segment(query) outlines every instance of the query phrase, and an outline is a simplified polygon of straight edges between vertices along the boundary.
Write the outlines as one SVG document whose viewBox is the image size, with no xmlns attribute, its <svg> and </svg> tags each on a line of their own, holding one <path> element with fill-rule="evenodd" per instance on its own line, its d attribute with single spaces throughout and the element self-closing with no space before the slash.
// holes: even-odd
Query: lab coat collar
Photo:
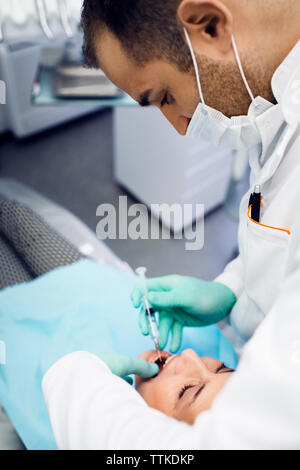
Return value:
<svg viewBox="0 0 300 470">
<path fill-rule="evenodd" d="M 272 87 L 273 93 L 278 103 L 281 103 L 284 98 L 285 92 L 288 85 L 291 79 L 295 72 L 300 66 L 300 40 L 292 50 L 275 72 L 272 79 Z"/>
<path fill-rule="evenodd" d="M 260 148 L 250 154 L 250 164 L 256 183 L 262 184 L 269 180 L 274 174 L 278 168 L 285 154 L 286 147 L 294 134 L 298 126 L 297 117 L 296 115 L 299 111 L 299 123 L 300 121 L 300 105 L 297 106 L 297 112 L 291 110 L 291 93 L 288 92 L 292 77 L 300 75 L 300 40 L 284 61 L 275 72 L 272 81 L 272 90 L 278 104 L 273 105 L 262 98 L 254 112 L 257 126 L 261 136 L 261 141 Z"/>
</svg>

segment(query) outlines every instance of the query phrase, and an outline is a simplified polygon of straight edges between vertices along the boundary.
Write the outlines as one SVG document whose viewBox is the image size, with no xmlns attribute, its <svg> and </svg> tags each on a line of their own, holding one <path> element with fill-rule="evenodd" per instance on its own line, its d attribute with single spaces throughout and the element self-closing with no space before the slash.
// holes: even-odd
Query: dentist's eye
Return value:
<svg viewBox="0 0 300 470">
<path fill-rule="evenodd" d="M 173 103 L 175 101 L 173 97 L 168 93 L 166 93 L 163 98 L 160 104 L 162 108 L 165 105 L 169 105 Z"/>
<path fill-rule="evenodd" d="M 160 104 L 161 104 L 161 108 L 162 107 L 167 104 L 169 104 L 168 99 L 168 97 L 167 92 L 164 96 L 164 97 Z"/>
</svg>

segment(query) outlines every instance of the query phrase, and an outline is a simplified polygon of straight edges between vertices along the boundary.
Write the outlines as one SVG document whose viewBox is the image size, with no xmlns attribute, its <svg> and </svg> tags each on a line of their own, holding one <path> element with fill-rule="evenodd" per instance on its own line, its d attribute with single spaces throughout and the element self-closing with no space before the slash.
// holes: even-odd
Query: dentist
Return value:
<svg viewBox="0 0 300 470">
<path fill-rule="evenodd" d="M 172 352 L 180 347 L 183 326 L 207 326 L 223 320 L 224 329 L 241 354 L 239 367 L 209 411 L 200 414 L 193 426 L 181 423 L 147 407 L 137 392 L 111 373 L 105 362 L 90 354 L 75 352 L 62 358 L 45 373 L 42 387 L 59 448 L 146 449 L 280 449 L 300 448 L 300 410 L 298 401 L 300 392 L 300 216 L 298 208 L 300 196 L 300 5 L 298 0 L 134 0 L 123 1 L 85 0 L 83 10 L 86 58 L 90 66 L 101 66 L 115 84 L 126 91 L 143 106 L 157 105 L 179 133 L 205 139 L 214 144 L 235 149 L 243 148 L 249 150 L 251 171 L 251 188 L 242 201 L 240 209 L 239 245 L 240 254 L 213 283 L 175 275 L 148 281 L 149 301 L 160 314 L 161 344 L 162 349 L 172 333 Z M 141 293 L 137 287 L 132 296 L 134 307 L 140 307 Z M 140 323 L 143 334 L 148 334 L 142 315 Z"/>
</svg>

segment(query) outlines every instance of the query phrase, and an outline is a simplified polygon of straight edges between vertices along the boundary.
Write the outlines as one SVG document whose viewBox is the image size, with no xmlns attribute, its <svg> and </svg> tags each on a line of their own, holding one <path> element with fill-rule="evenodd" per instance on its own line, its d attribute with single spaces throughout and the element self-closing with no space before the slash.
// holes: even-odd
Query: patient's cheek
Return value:
<svg viewBox="0 0 300 470">
<path fill-rule="evenodd" d="M 142 386 L 143 382 L 145 382 L 145 380 L 138 376 L 135 376 L 135 382 L 136 390 L 140 392 L 141 384 Z"/>
<path fill-rule="evenodd" d="M 176 413 L 174 414 L 174 418 L 178 419 L 178 420 L 187 422 L 189 424 L 193 424 L 200 413 L 210 410 L 216 398 L 220 393 L 230 378 L 234 374 L 232 373 L 223 374 L 215 375 L 215 378 L 209 383 L 196 401 L 191 406 L 187 406 L 181 409 Z"/>
<path fill-rule="evenodd" d="M 136 387 L 137 390 L 149 406 L 162 412 L 172 417 L 172 412 L 174 405 L 174 393 L 171 384 L 168 384 L 168 381 L 155 382 L 155 378 L 152 382 L 142 379 Z"/>
<path fill-rule="evenodd" d="M 151 388 L 146 384 L 142 382 L 140 384 L 136 385 L 136 389 L 138 392 L 143 398 L 149 406 L 151 406 L 150 403 L 152 401 L 152 397 Z"/>
</svg>

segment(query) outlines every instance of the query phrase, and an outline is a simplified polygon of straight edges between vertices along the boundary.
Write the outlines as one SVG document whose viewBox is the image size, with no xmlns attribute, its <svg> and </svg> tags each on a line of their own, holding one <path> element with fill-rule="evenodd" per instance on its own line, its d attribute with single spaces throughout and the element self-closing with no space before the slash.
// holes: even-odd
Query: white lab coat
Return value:
<svg viewBox="0 0 300 470">
<path fill-rule="evenodd" d="M 258 121 L 263 143 L 261 155 L 254 152 L 251 158 L 251 185 L 260 184 L 263 196 L 261 226 L 247 218 L 250 190 L 241 203 L 239 236 L 240 256 L 230 264 L 218 279 L 237 293 L 238 300 L 230 316 L 230 322 L 234 329 L 235 340 L 241 345 L 246 342 L 237 371 L 214 402 L 212 409 L 200 415 L 193 426 L 176 421 L 148 407 L 136 391 L 111 373 L 101 360 L 88 353 L 77 352 L 63 358 L 50 369 L 43 380 L 43 389 L 58 447 L 65 449 L 263 449 L 300 449 L 300 209 L 300 41 L 273 76 L 272 86 L 278 105 L 269 109 Z"/>
<path fill-rule="evenodd" d="M 254 150 L 250 158 L 251 173 L 250 190 L 243 198 L 240 209 L 239 242 L 240 256 L 227 266 L 224 273 L 215 280 L 228 286 L 236 295 L 238 300 L 228 320 L 237 334 L 235 334 L 227 328 L 224 332 L 229 332 L 229 337 L 238 348 L 251 338 L 257 327 L 270 311 L 275 302 L 282 283 L 293 270 L 295 261 L 295 250 L 300 244 L 300 232 L 298 228 L 300 221 L 300 214 L 298 210 L 300 198 L 300 50 L 300 41 L 298 44 L 275 73 L 272 82 L 273 91 L 278 103 L 275 107 L 263 102 L 260 104 L 268 110 L 257 119 L 262 141 L 262 151 L 258 152 Z M 250 219 L 248 209 L 250 194 L 257 183 L 261 186 L 263 201 L 260 225 Z"/>
</svg>

